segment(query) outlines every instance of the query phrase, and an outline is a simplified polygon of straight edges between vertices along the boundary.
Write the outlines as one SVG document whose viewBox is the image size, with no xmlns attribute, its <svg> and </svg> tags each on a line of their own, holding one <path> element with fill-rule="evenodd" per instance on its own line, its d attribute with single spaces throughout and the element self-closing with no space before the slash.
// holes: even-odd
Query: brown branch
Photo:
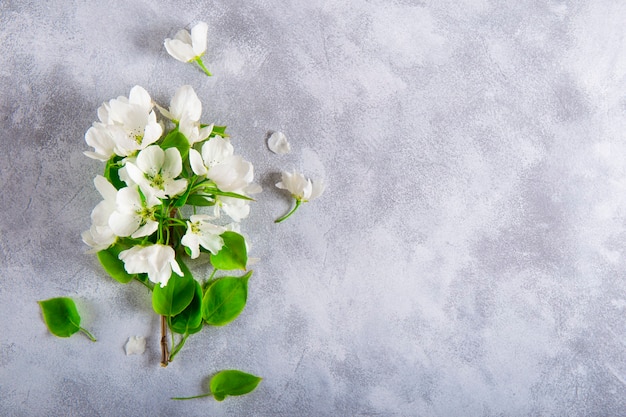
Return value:
<svg viewBox="0 0 626 417">
<path fill-rule="evenodd" d="M 162 355 L 161 366 L 164 367 L 168 366 L 169 360 L 168 342 L 167 337 L 167 320 L 166 316 L 161 316 L 161 349 Z"/>
</svg>

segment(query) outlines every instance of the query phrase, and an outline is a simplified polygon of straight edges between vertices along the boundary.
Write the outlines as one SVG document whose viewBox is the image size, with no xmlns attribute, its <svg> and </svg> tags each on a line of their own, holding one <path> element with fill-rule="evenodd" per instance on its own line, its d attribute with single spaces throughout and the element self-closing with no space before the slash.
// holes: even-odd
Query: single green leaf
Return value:
<svg viewBox="0 0 626 417">
<path fill-rule="evenodd" d="M 87 330 L 80 327 L 81 318 L 74 302 L 71 298 L 65 297 L 58 297 L 38 302 L 41 308 L 44 320 L 47 327 L 51 333 L 59 337 L 69 337 L 80 330 L 95 343 L 96 339 Z"/>
<path fill-rule="evenodd" d="M 245 270 L 247 263 L 247 249 L 244 237 L 236 232 L 228 231 L 221 234 L 224 244 L 220 251 L 216 255 L 211 254 L 210 259 L 211 263 L 216 269 L 225 270 Z"/>
<path fill-rule="evenodd" d="M 116 155 L 107 161 L 105 167 L 103 176 L 118 190 L 125 187 L 127 185 L 119 178 L 119 170 L 123 165 L 119 163 L 123 158 Z"/>
<path fill-rule="evenodd" d="M 215 124 L 212 131 L 212 135 L 220 136 L 225 138 L 228 137 L 229 137 L 229 135 L 225 133 L 227 126 L 215 126 Z"/>
<path fill-rule="evenodd" d="M 124 262 L 118 258 L 120 252 L 128 248 L 115 244 L 109 248 L 98 252 L 97 255 L 98 259 L 105 270 L 111 277 L 121 283 L 128 283 L 136 276 L 127 273 L 124 267 Z"/>
<path fill-rule="evenodd" d="M 260 377 L 237 370 L 225 370 L 217 373 L 210 381 L 209 388 L 214 397 L 218 401 L 222 401 L 228 396 L 236 396 L 248 394 L 254 390 L 262 380 Z"/>
<path fill-rule="evenodd" d="M 75 303 L 71 298 L 63 297 L 59 297 L 38 302 L 42 310 L 44 320 L 50 332 L 59 337 L 69 337 L 80 330 L 80 323 L 81 319 L 78 313 Z"/>
<path fill-rule="evenodd" d="M 173 206 L 176 207 L 183 207 L 187 202 L 187 200 L 191 191 L 191 184 L 189 184 L 187 190 L 181 195 L 175 198 L 175 200 Z"/>
<path fill-rule="evenodd" d="M 161 149 L 166 149 L 174 147 L 178 149 L 180 153 L 183 160 L 185 160 L 188 154 L 189 150 L 191 146 L 188 140 L 178 129 L 173 129 L 169 134 L 165 136 L 161 144 Z"/>
<path fill-rule="evenodd" d="M 215 205 L 215 201 L 212 200 L 203 195 L 197 194 L 193 194 L 188 196 L 185 203 L 194 206 L 211 206 Z"/>
<path fill-rule="evenodd" d="M 194 330 L 198 331 L 201 329 L 202 321 L 202 313 L 201 309 L 202 303 L 202 289 L 200 284 L 194 280 L 195 286 L 195 291 L 191 303 L 179 314 L 172 317 L 171 320 L 170 327 L 172 331 L 181 334 L 190 334 L 195 333 Z"/>
<path fill-rule="evenodd" d="M 216 188 L 208 187 L 207 187 L 203 190 L 206 192 L 213 195 L 217 195 L 230 197 L 247 200 L 250 201 L 255 201 L 253 198 L 240 194 L 232 192 L 228 192 L 222 191 Z"/>
<path fill-rule="evenodd" d="M 234 320 L 243 310 L 246 304 L 247 297 L 248 281 L 253 271 L 250 271 L 242 277 L 226 277 L 220 278 L 212 282 L 206 291 L 202 301 L 202 318 L 209 324 L 215 326 L 222 326 L 227 324 Z"/>
<path fill-rule="evenodd" d="M 177 261 L 184 275 L 182 278 L 173 272 L 165 288 L 158 285 L 153 288 L 152 299 L 153 309 L 157 314 L 167 316 L 174 316 L 180 314 L 192 301 L 196 289 L 195 280 L 187 267 L 178 257 Z"/>
</svg>

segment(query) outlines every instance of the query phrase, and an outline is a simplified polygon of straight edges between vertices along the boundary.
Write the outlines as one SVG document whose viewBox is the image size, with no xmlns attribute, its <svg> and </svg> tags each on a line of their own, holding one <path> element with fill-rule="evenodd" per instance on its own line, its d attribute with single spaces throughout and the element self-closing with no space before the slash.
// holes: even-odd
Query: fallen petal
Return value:
<svg viewBox="0 0 626 417">
<path fill-rule="evenodd" d="M 271 151 L 277 154 L 286 154 L 290 152 L 291 148 L 289 143 L 285 135 L 281 132 L 275 132 L 268 138 L 268 146 Z"/>
</svg>

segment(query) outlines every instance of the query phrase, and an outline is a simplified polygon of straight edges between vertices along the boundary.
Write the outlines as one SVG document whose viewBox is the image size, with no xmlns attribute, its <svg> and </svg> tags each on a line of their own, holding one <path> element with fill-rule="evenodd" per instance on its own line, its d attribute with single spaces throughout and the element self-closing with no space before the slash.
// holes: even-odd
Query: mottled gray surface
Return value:
<svg viewBox="0 0 626 417">
<path fill-rule="evenodd" d="M 626 5 L 621 0 L 581 1 L 277 1 L 259 0 L 170 2 L 158 0 L 88 2 L 79 0 L 0 1 L 0 188 L 0 416 L 244 416 L 529 416 L 626 416 L 626 258 Z M 257 181 L 265 187 L 243 227 L 252 245 L 252 256 L 259 257 L 245 313 L 232 324 L 192 337 L 171 367 L 159 368 L 158 322 L 144 288 L 137 284 L 123 286 L 107 278 L 79 237 L 90 224 L 89 214 L 100 198 L 91 181 L 103 165 L 85 157 L 84 135 L 102 101 L 127 93 L 135 83 L 144 86 L 155 99 L 165 104 L 181 84 L 193 84 L 204 105 L 203 119 L 228 125 L 237 151 L 255 164 Z M 174 403 L 169 396 L 199 394 L 208 375 L 222 368 L 239 368 L 265 377 L 255 393 L 218 403 L 210 399 Z M 75 297 L 86 326 L 100 339 L 94 345 L 81 335 L 60 340 L 47 333 L 36 301 L 60 295 Z M 208 64 L 216 76 L 207 79 L 198 69 L 168 57 L 161 41 L 200 19 L 209 22 Z M 280 170 L 295 168 L 329 182 L 327 192 L 280 226 L 272 221 L 288 209 L 288 200 L 273 185 Z M 292 142 L 291 155 L 272 155 L 264 143 L 268 131 L 282 130 Z M 149 347 L 143 356 L 125 356 L 123 347 L 129 335 L 147 335 Z"/>
</svg>

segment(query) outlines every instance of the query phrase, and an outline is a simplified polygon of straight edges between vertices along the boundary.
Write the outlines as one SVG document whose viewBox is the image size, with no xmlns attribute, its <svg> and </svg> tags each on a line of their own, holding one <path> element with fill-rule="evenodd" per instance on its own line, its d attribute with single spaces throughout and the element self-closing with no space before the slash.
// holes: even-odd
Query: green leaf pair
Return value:
<svg viewBox="0 0 626 417">
<path fill-rule="evenodd" d="M 51 333 L 59 337 L 69 337 L 79 331 L 83 332 L 91 340 L 95 342 L 96 340 L 92 334 L 80 326 L 81 318 L 74 302 L 71 298 L 63 297 L 59 297 L 38 302 L 41 308 L 45 323 Z"/>
<path fill-rule="evenodd" d="M 174 397 L 173 400 L 185 400 L 212 396 L 218 401 L 222 401 L 228 396 L 238 396 L 247 394 L 253 391 L 258 385 L 263 378 L 237 370 L 225 370 L 218 373 L 212 377 L 209 383 L 209 388 L 210 392 L 196 396 L 188 397 Z"/>
</svg>

